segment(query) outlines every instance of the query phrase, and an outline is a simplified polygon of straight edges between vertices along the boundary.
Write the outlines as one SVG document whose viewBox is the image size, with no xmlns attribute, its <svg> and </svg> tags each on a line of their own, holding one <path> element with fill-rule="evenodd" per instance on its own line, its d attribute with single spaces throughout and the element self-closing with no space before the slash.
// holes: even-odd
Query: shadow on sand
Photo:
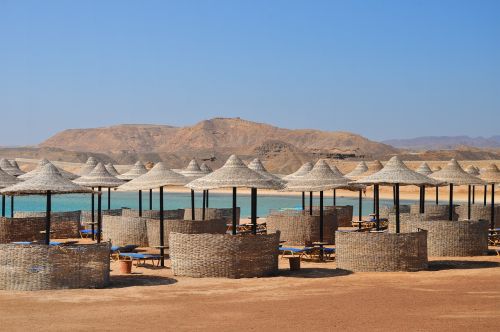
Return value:
<svg viewBox="0 0 500 332">
<path fill-rule="evenodd" d="M 133 273 L 126 275 L 114 275 L 110 277 L 110 284 L 108 288 L 123 288 L 137 286 L 149 286 L 168 285 L 173 284 L 177 282 L 177 280 L 172 278 L 157 276 L 145 275 L 137 273 Z"/>
<path fill-rule="evenodd" d="M 496 262 L 486 261 L 472 261 L 450 260 L 439 260 L 437 261 L 433 261 L 429 262 L 428 270 L 433 271 L 447 270 L 458 269 L 474 269 L 489 268 L 500 267 L 500 263 Z"/>
<path fill-rule="evenodd" d="M 301 278 L 326 278 L 344 276 L 348 275 L 353 273 L 350 271 L 341 269 L 325 268 L 302 268 L 297 271 L 284 270 L 280 270 L 278 276 L 284 277 Z"/>
</svg>

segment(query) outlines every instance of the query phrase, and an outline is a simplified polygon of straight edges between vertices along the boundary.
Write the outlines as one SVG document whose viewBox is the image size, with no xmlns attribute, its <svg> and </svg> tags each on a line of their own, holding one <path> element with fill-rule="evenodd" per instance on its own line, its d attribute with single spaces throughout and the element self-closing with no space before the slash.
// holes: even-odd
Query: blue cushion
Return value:
<svg viewBox="0 0 500 332">
<path fill-rule="evenodd" d="M 123 257 L 129 257 L 133 259 L 148 259 L 157 258 L 161 258 L 161 256 L 160 255 L 152 254 L 134 253 L 120 253 L 120 256 Z"/>
<path fill-rule="evenodd" d="M 279 250 L 282 251 L 288 251 L 296 253 L 304 252 L 304 249 L 298 248 L 284 247 L 280 247 Z"/>
<path fill-rule="evenodd" d="M 25 241 L 17 241 L 15 242 L 10 242 L 13 244 L 28 245 L 32 243 L 33 242 Z"/>
</svg>

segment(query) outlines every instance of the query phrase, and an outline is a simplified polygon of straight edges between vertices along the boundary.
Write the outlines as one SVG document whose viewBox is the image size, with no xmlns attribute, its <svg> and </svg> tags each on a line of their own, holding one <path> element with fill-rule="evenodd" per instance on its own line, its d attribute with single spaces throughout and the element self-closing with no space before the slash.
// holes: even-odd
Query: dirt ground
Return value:
<svg viewBox="0 0 500 332">
<path fill-rule="evenodd" d="M 280 259 L 280 274 L 275 277 L 232 280 L 226 279 L 198 279 L 173 276 L 170 268 L 134 267 L 132 275 L 119 275 L 116 263 L 112 263 L 111 287 L 104 289 L 95 289 L 28 292 L 0 292 L 0 329 L 8 331 L 35 330 L 70 330 L 77 331 L 102 330 L 107 331 L 154 330 L 177 331 L 197 330 L 210 331 L 263 331 L 272 330 L 293 331 L 370 330 L 435 330 L 446 331 L 469 330 L 498 330 L 500 319 L 500 255 L 455 259 L 449 258 L 431 259 L 430 270 L 416 273 L 350 273 L 335 269 L 335 263 L 303 263 L 301 272 L 292 272 L 287 269 L 287 259 Z"/>
</svg>

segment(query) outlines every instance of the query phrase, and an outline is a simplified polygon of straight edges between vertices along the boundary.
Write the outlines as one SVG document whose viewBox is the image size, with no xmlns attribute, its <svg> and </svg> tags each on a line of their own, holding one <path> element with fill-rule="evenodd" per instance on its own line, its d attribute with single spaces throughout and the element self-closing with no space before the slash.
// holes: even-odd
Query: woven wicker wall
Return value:
<svg viewBox="0 0 500 332">
<path fill-rule="evenodd" d="M 406 271 L 417 271 L 426 269 L 428 265 L 427 250 L 427 232 L 425 231 L 410 233 L 381 233 L 359 232 L 337 232 L 336 237 L 336 256 L 337 268 L 356 272 L 375 271 L 383 272 Z"/>
<path fill-rule="evenodd" d="M 209 208 L 205 210 L 205 219 L 224 219 L 228 225 L 232 223 L 232 208 Z M 184 214 L 183 219 L 188 220 L 192 220 L 192 210 L 193 209 L 189 208 L 184 209 Z M 202 220 L 202 208 L 195 208 L 195 220 Z M 240 223 L 240 207 L 237 207 L 236 215 L 237 219 L 237 225 L 241 224 Z"/>
<path fill-rule="evenodd" d="M 337 219 L 338 227 L 350 227 L 352 226 L 353 214 L 353 206 L 351 205 L 347 205 L 345 206 L 335 206 L 335 207 L 337 211 Z"/>
<path fill-rule="evenodd" d="M 269 233 L 281 232 L 281 240 L 286 241 L 284 245 L 296 245 L 298 246 L 309 245 L 320 240 L 319 233 L 320 231 L 319 222 L 320 224 L 319 211 L 313 209 L 313 215 L 310 215 L 308 211 L 298 211 L 294 210 L 278 211 L 272 211 L 266 219 L 267 229 Z M 335 244 L 335 232 L 338 228 L 337 223 L 337 210 L 333 207 L 329 207 L 324 212 L 323 235 L 323 241 L 331 244 Z"/>
<path fill-rule="evenodd" d="M 60 239 L 69 238 L 79 238 L 79 231 L 81 228 L 80 223 L 81 215 L 81 211 L 69 211 L 67 212 L 51 212 L 51 231 L 55 232 L 50 237 Z M 46 212 L 14 212 L 14 218 L 25 218 L 32 217 L 43 218 L 43 225 L 45 225 Z"/>
<path fill-rule="evenodd" d="M 194 220 L 196 221 L 188 220 L 165 220 L 164 225 L 164 238 L 165 246 L 169 246 L 169 235 L 171 232 L 187 234 L 198 234 L 202 233 L 213 234 L 225 234 L 227 229 L 226 221 L 222 219 L 215 219 L 213 220 Z M 160 245 L 160 220 L 147 220 L 147 234 L 149 246 L 151 247 Z"/>
<path fill-rule="evenodd" d="M 426 221 L 418 219 L 418 215 L 406 215 L 401 219 L 400 226 L 402 232 L 415 231 L 418 229 L 423 229 L 428 231 L 428 238 L 427 243 L 429 256 L 434 256 L 441 257 L 446 256 L 459 257 L 483 255 L 487 253 L 488 247 L 488 231 L 489 221 L 471 221 L 461 220 L 457 221 L 439 220 Z M 388 229 L 393 232 L 395 228 L 392 215 L 391 221 Z"/>
<path fill-rule="evenodd" d="M 234 278 L 261 277 L 275 275 L 278 271 L 278 249 L 280 237 L 279 233 L 260 235 L 243 235 L 201 234 L 192 234 L 170 233 L 169 240 L 173 275 L 195 277 L 219 277 Z"/>
<path fill-rule="evenodd" d="M 395 207 L 393 206 L 381 206 L 380 209 L 379 214 L 380 218 L 383 218 L 388 219 L 390 214 L 393 213 L 395 213 Z M 400 205 L 400 213 L 409 213 L 410 211 L 410 205 Z"/>
<path fill-rule="evenodd" d="M 471 204 L 471 220 L 484 220 L 491 221 L 491 204 L 487 204 L 485 207 L 483 204 Z M 460 206 L 456 209 L 458 216 L 459 220 L 467 220 L 468 214 L 468 208 L 466 204 Z M 500 227 L 500 205 L 495 205 L 495 227 Z"/>
<path fill-rule="evenodd" d="M 426 220 L 441 220 L 448 219 L 449 209 L 449 205 L 444 205 L 426 204 L 424 208 L 423 219 Z M 418 204 L 410 205 L 410 214 L 419 214 L 420 208 Z M 457 205 L 454 205 L 453 214 L 452 220 L 458 220 L 458 214 L 456 213 Z"/>
<path fill-rule="evenodd" d="M 102 238 L 105 242 L 109 240 L 113 245 L 123 246 L 124 245 L 136 245 L 147 248 L 148 244 L 146 221 L 149 219 L 136 217 L 114 216 L 103 216 L 102 227 Z"/>
<path fill-rule="evenodd" d="M 45 236 L 39 232 L 46 230 L 45 229 L 45 218 L 36 217 L 20 218 L 10 218 L 0 217 L 0 243 L 7 243 L 19 241 L 42 241 Z"/>
<path fill-rule="evenodd" d="M 170 219 L 183 219 L 184 215 L 184 209 L 177 209 L 173 210 L 164 210 L 163 214 L 165 220 Z M 142 212 L 142 216 L 143 218 L 154 219 L 160 219 L 160 211 L 158 210 L 143 210 Z M 124 209 L 122 210 L 122 214 L 123 216 L 132 217 L 137 217 L 139 216 L 139 212 L 138 210 L 130 209 Z"/>
<path fill-rule="evenodd" d="M 4 244 L 0 245 L 0 289 L 4 290 L 29 291 L 70 288 L 103 288 L 109 284 L 110 264 L 109 256 L 110 248 L 110 243 L 100 243 L 102 244 L 62 246 L 48 246 L 39 244 L 27 245 Z"/>
<path fill-rule="evenodd" d="M 83 210 L 81 212 L 81 219 L 80 219 L 82 227 L 86 229 L 90 229 L 91 227 L 88 223 L 92 222 L 92 215 L 91 211 L 87 211 Z M 102 210 L 102 215 L 105 216 L 121 216 L 122 212 L 122 209 L 114 209 L 112 210 Z M 95 222 L 97 222 L 97 210 L 94 211 Z"/>
</svg>

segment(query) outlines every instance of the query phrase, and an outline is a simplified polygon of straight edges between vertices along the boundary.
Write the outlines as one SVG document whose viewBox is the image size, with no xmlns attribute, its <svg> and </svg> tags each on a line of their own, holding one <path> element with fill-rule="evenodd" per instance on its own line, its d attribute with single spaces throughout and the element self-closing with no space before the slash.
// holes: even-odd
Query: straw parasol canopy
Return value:
<svg viewBox="0 0 500 332">
<path fill-rule="evenodd" d="M 12 165 L 7 159 L 3 158 L 0 161 L 0 167 L 2 170 L 10 175 L 15 176 L 19 176 L 21 175 L 25 173 Z"/>
<path fill-rule="evenodd" d="M 459 185 L 481 185 L 485 184 L 481 179 L 465 172 L 455 159 L 452 159 L 445 167 L 440 170 L 429 175 L 430 178 L 443 182 L 450 184 Z"/>
<path fill-rule="evenodd" d="M 118 187 L 118 190 L 127 191 L 135 191 L 142 190 L 153 189 L 169 185 L 180 186 L 185 185 L 189 180 L 184 176 L 180 174 L 168 169 L 163 163 L 164 162 L 159 162 L 147 173 L 128 182 Z"/>
<path fill-rule="evenodd" d="M 75 193 L 91 193 L 90 189 L 81 186 L 63 177 L 55 166 L 49 163 L 42 167 L 38 173 L 32 178 L 1 190 L 0 193 L 8 195 L 32 195 L 45 194 L 50 191 L 52 194 Z"/>
<path fill-rule="evenodd" d="M 100 161 L 95 168 L 90 173 L 79 178 L 73 181 L 76 183 L 83 186 L 88 187 L 101 187 L 112 188 L 117 187 L 126 182 L 119 179 L 109 173 L 103 164 Z"/>
<path fill-rule="evenodd" d="M 19 179 L 14 176 L 7 173 L 0 168 L 0 188 L 3 188 L 11 186 L 21 181 Z"/>
<path fill-rule="evenodd" d="M 331 170 L 336 174 L 342 176 L 344 176 L 344 174 L 340 171 L 336 165 L 330 165 Z"/>
<path fill-rule="evenodd" d="M 482 174 L 478 177 L 487 183 L 490 184 L 496 184 L 500 183 L 500 171 L 496 164 L 491 164 L 481 173 Z"/>
<path fill-rule="evenodd" d="M 249 162 L 248 168 L 255 171 L 264 177 L 268 179 L 280 182 L 283 182 L 283 180 L 277 176 L 269 172 L 264 166 L 259 158 L 255 158 L 250 164 Z"/>
<path fill-rule="evenodd" d="M 139 177 L 144 174 L 148 173 L 148 171 L 144 165 L 139 161 L 137 161 L 134 165 L 129 171 L 118 176 L 116 176 L 120 179 L 125 180 L 132 180 Z"/>
<path fill-rule="evenodd" d="M 23 180 L 27 180 L 35 176 L 40 171 L 43 166 L 50 163 L 50 161 L 44 158 L 45 159 L 40 160 L 37 167 L 31 171 L 24 174 L 18 177 L 19 179 Z M 72 173 L 56 167 L 61 175 L 65 178 L 71 180 L 78 178 L 78 176 Z"/>
<path fill-rule="evenodd" d="M 305 175 L 311 171 L 314 165 L 310 162 L 307 162 L 301 166 L 297 171 L 284 177 L 282 179 L 287 181 L 296 178 L 301 177 Z"/>
<path fill-rule="evenodd" d="M 431 171 L 435 172 L 440 171 L 442 168 L 439 166 L 437 166 Z"/>
<path fill-rule="evenodd" d="M 199 178 L 206 175 L 207 173 L 201 170 L 200 166 L 199 165 L 195 159 L 194 159 L 189 162 L 188 166 L 184 169 L 179 171 L 179 173 L 192 180 L 195 179 Z"/>
<path fill-rule="evenodd" d="M 231 155 L 224 165 L 220 168 L 209 174 L 201 178 L 195 180 L 187 184 L 187 187 L 196 190 L 202 190 L 222 188 L 243 188 L 270 189 L 279 189 L 283 188 L 283 182 L 267 178 L 255 171 L 249 168 L 235 155 Z"/>
<path fill-rule="evenodd" d="M 105 167 L 109 174 L 110 174 L 115 177 L 120 175 L 116 169 L 113 164 L 109 163 L 105 165 Z"/>
<path fill-rule="evenodd" d="M 355 180 L 360 179 L 367 176 L 371 175 L 379 171 L 384 167 L 380 161 L 376 160 L 367 164 L 368 169 L 364 172 L 359 175 L 351 175 L 350 178 L 351 179 Z"/>
<path fill-rule="evenodd" d="M 423 162 L 416 170 L 416 172 L 427 176 L 433 173 L 429 166 L 426 162 Z"/>
<path fill-rule="evenodd" d="M 468 174 L 470 174 L 474 176 L 479 176 L 480 174 L 479 170 L 474 166 L 473 165 L 469 165 L 465 170 Z"/>
<path fill-rule="evenodd" d="M 352 171 L 346 174 L 345 173 L 345 177 L 352 179 L 354 179 L 367 171 L 368 171 L 368 167 L 365 161 L 361 161 Z"/>
<path fill-rule="evenodd" d="M 358 180 L 354 183 L 372 185 L 370 184 L 389 185 L 397 184 L 402 185 L 435 185 L 439 183 L 439 181 L 434 180 L 424 175 L 410 169 L 396 156 L 393 156 L 387 163 L 383 169 L 373 174 Z"/>
<path fill-rule="evenodd" d="M 25 172 L 21 170 L 16 160 L 14 159 L 9 161 L 12 167 L 21 172 L 22 172 L 23 175 Z"/>
<path fill-rule="evenodd" d="M 88 174 L 96 167 L 98 163 L 97 159 L 93 157 L 89 157 L 86 162 L 82 167 L 78 173 L 78 175 L 83 176 Z"/>
<path fill-rule="evenodd" d="M 311 192 L 318 191 L 324 191 L 337 188 L 347 187 L 349 180 L 346 178 L 332 171 L 332 170 L 325 160 L 320 159 L 314 166 L 310 172 L 302 177 L 294 179 L 288 181 L 283 191 L 290 191 L 303 192 L 307 191 Z"/>
<path fill-rule="evenodd" d="M 212 168 L 205 163 L 203 163 L 200 165 L 200 169 L 206 174 L 210 174 L 209 173 L 213 172 Z"/>
</svg>

